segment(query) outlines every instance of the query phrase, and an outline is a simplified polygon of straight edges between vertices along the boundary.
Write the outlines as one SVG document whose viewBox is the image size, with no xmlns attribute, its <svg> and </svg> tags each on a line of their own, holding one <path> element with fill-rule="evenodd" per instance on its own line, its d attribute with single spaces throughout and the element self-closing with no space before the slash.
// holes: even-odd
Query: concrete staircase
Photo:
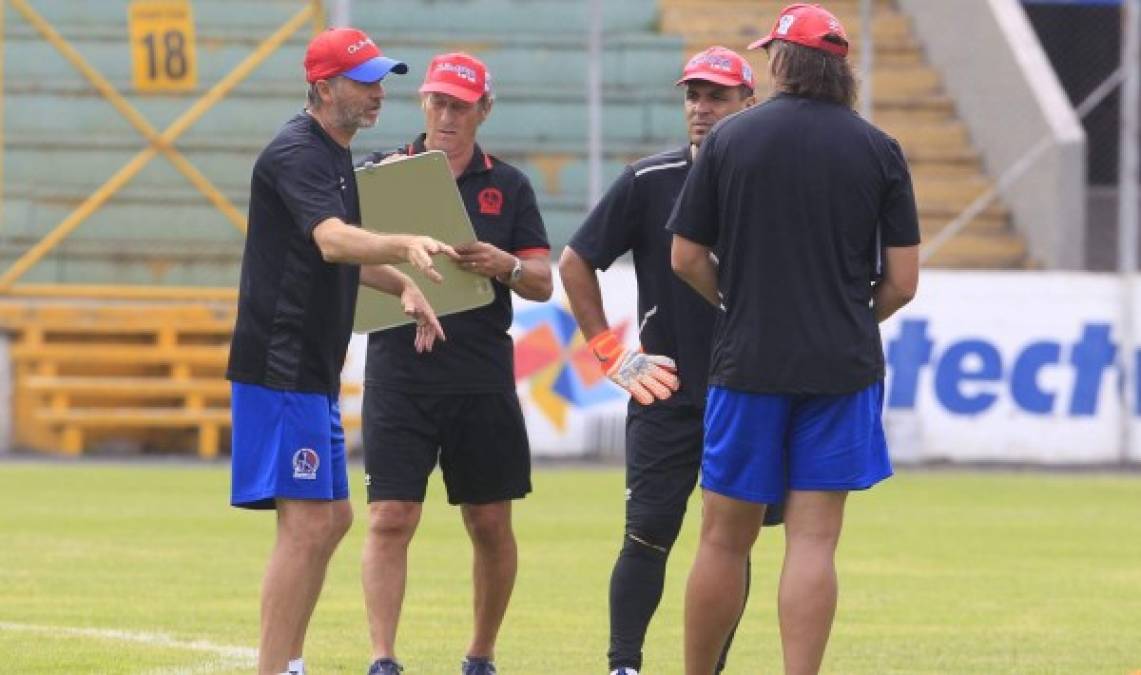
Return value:
<svg viewBox="0 0 1141 675">
<path fill-rule="evenodd" d="M 900 142 L 911 165 L 920 214 L 923 239 L 928 240 L 994 183 L 985 173 L 978 153 L 972 146 L 968 131 L 957 115 L 953 101 L 943 91 L 938 73 L 928 64 L 906 17 L 891 0 L 875 0 L 873 34 L 876 52 L 873 82 L 873 121 Z M 767 58 L 763 52 L 744 52 L 746 45 L 766 33 L 785 4 L 784 0 L 659 0 L 662 14 L 661 31 L 684 37 L 687 55 L 719 43 L 747 55 L 757 73 L 759 94 L 764 97 L 769 91 Z M 1033 266 L 1024 238 L 1014 230 L 1007 208 L 997 201 L 936 253 L 927 265 L 938 267 L 973 268 L 1020 268 Z M 858 0 L 830 0 L 825 6 L 842 21 L 852 41 L 851 62 L 858 67 L 863 43 Z"/>
</svg>

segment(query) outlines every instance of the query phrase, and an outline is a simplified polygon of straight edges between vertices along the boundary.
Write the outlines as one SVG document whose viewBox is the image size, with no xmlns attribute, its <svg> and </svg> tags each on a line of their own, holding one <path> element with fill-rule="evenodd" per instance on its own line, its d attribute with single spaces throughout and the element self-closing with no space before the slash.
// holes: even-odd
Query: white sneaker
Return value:
<svg viewBox="0 0 1141 675">
<path fill-rule="evenodd" d="M 638 675 L 637 671 L 631 668 L 626 668 L 624 667 L 613 670 L 609 675 Z"/>
</svg>

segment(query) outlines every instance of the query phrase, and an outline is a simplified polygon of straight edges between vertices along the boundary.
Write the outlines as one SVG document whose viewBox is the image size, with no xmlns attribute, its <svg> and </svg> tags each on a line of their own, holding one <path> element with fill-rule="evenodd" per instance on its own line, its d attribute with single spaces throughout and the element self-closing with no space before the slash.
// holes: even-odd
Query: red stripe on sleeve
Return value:
<svg viewBox="0 0 1141 675">
<path fill-rule="evenodd" d="M 525 258 L 547 256 L 550 254 L 550 249 L 545 247 L 532 247 L 518 250 L 513 253 L 518 257 Z"/>
</svg>

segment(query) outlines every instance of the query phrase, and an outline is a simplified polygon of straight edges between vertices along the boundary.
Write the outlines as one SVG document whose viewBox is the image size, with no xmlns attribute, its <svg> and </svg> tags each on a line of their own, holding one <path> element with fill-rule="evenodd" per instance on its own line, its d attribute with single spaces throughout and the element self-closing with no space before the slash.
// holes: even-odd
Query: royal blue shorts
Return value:
<svg viewBox="0 0 1141 675">
<path fill-rule="evenodd" d="M 773 395 L 752 393 L 710 386 L 705 418 L 705 441 L 702 465 L 702 488 L 736 499 L 760 503 L 783 502 L 788 491 L 845 491 L 866 489 L 893 474 L 882 425 L 883 382 L 879 381 L 858 392 L 841 395 Z"/>
<path fill-rule="evenodd" d="M 305 393 L 276 390 L 257 385 L 232 382 L 232 471 L 231 504 L 242 508 L 273 509 L 276 499 L 315 500 L 346 500 L 349 495 L 344 434 L 337 397 L 319 393 Z"/>
</svg>

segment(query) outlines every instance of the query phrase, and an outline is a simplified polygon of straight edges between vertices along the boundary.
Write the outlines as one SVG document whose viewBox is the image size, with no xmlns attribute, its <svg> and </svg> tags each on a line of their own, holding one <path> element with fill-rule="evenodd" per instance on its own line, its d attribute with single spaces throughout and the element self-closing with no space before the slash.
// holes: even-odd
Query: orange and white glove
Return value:
<svg viewBox="0 0 1141 675">
<path fill-rule="evenodd" d="M 675 363 L 671 358 L 660 355 L 649 355 L 639 351 L 628 350 L 611 330 L 606 330 L 590 340 L 588 345 L 598 360 L 605 375 L 616 384 L 629 392 L 639 404 L 648 405 L 655 401 L 668 399 L 679 387 Z"/>
</svg>

